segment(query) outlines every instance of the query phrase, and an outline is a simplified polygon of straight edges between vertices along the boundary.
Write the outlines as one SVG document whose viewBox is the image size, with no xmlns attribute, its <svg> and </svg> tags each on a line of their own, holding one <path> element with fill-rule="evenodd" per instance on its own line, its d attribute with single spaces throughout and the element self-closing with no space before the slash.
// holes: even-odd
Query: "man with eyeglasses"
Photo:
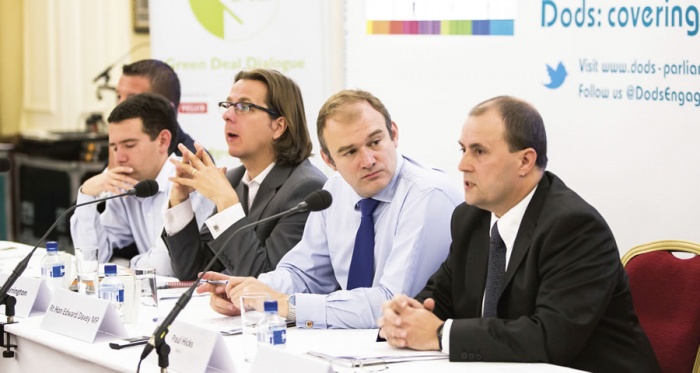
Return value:
<svg viewBox="0 0 700 373">
<path fill-rule="evenodd" d="M 165 212 L 163 237 L 169 249 L 175 274 L 182 280 L 194 279 L 219 250 L 224 248 L 213 270 L 240 276 L 255 276 L 274 269 L 281 258 L 300 240 L 309 212 L 287 215 L 242 231 L 234 236 L 234 232 L 244 225 L 287 210 L 302 202 L 309 193 L 322 187 L 327 178 L 307 159 L 311 154 L 312 146 L 306 122 L 303 100 L 300 90 L 294 81 L 275 70 L 256 69 L 238 72 L 227 100 L 218 104 L 225 122 L 224 132 L 230 155 L 239 159 L 242 165 L 232 170 L 218 169 L 208 154 L 197 143 L 195 154 L 179 144 L 184 158 L 172 161 L 177 167 L 177 175 L 171 179 L 175 184 L 169 200 L 169 209 Z M 189 196 L 194 190 L 216 204 L 216 213 L 210 217 L 200 231 L 191 210 Z"/>
</svg>

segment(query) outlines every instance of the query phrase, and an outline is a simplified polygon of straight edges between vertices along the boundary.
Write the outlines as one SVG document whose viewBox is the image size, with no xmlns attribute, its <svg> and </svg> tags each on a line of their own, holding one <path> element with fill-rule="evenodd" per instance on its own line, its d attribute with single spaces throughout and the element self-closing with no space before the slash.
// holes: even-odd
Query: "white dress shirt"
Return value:
<svg viewBox="0 0 700 373">
<path fill-rule="evenodd" d="M 396 294 L 406 294 L 413 296 L 424 287 L 428 279 L 446 258 L 450 243 L 450 222 L 452 211 L 463 199 L 462 194 L 443 172 L 422 165 L 397 153 L 396 173 L 386 188 L 373 197 L 381 202 L 374 212 L 375 234 L 375 268 L 372 288 L 345 290 L 357 231 L 362 217 L 356 203 L 362 199 L 339 174 L 332 175 L 323 188 L 332 193 L 333 203 L 327 210 L 310 213 L 301 241 L 283 257 L 275 270 L 259 275 L 259 280 L 286 294 L 295 293 L 297 326 L 308 328 L 375 328 L 377 319 L 381 313 L 381 304 Z"/>
<path fill-rule="evenodd" d="M 86 246 L 98 246 L 98 258 L 101 263 L 109 261 L 115 248 L 120 248 L 135 243 L 139 253 L 130 262 L 131 267 L 155 267 L 158 275 L 172 276 L 173 272 L 168 251 L 160 236 L 163 229 L 163 212 L 167 207 L 169 194 L 172 184 L 168 178 L 175 175 L 175 166 L 166 160 L 156 178 L 159 186 L 158 192 L 153 197 L 141 198 L 130 196 L 107 200 L 104 212 L 100 214 L 94 205 L 77 208 L 71 219 L 71 234 L 75 247 Z M 214 208 L 213 203 L 195 192 L 190 194 L 190 200 L 197 216 L 197 220 L 200 226 Z M 97 197 L 86 195 L 78 191 L 77 203 L 82 203 L 97 199 Z"/>
</svg>

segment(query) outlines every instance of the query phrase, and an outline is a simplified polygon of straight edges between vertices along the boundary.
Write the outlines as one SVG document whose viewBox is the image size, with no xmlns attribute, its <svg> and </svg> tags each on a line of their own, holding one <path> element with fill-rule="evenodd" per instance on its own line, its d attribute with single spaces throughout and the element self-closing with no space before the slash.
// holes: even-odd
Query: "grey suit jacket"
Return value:
<svg viewBox="0 0 700 373">
<path fill-rule="evenodd" d="M 454 319 L 449 336 L 451 361 L 545 362 L 593 372 L 660 372 L 650 345 L 635 315 L 627 279 L 612 232 L 597 211 L 569 188 L 554 174 L 546 171 L 528 206 L 518 231 L 506 273 L 505 284 L 497 305 L 498 318 L 482 318 L 481 313 L 488 263 L 490 212 L 463 204 L 455 209 L 452 220 L 452 246 L 447 259 L 416 298 L 422 300 L 432 297 L 436 302 L 434 313 L 441 319 Z"/>
<path fill-rule="evenodd" d="M 193 280 L 211 260 L 217 251 L 222 250 L 217 261 L 211 270 L 223 272 L 237 276 L 255 276 L 273 270 L 281 259 L 301 238 L 309 212 L 291 214 L 243 230 L 234 236 L 233 234 L 242 226 L 287 210 L 302 202 L 309 193 L 322 188 L 327 177 L 307 159 L 298 166 L 285 166 L 275 165 L 262 183 L 249 212 L 247 186 L 240 182 L 245 171 L 243 166 L 227 172 L 227 177 L 237 194 L 246 216 L 228 228 L 215 241 L 205 224 L 200 232 L 194 219 L 181 231 L 171 236 L 167 236 L 164 231 L 162 236 L 169 250 L 175 275 L 182 280 Z"/>
</svg>

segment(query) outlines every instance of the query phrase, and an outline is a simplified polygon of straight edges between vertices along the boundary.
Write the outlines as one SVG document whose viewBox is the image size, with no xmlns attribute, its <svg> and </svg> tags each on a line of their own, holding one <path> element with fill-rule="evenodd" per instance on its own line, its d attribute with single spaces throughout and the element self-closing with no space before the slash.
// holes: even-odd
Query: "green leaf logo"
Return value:
<svg viewBox="0 0 700 373">
<path fill-rule="evenodd" d="M 279 6 L 279 0 L 189 0 L 190 6 L 196 19 L 207 31 L 219 38 L 226 40 L 244 40 L 252 37 L 263 31 L 273 20 L 277 14 Z"/>
</svg>

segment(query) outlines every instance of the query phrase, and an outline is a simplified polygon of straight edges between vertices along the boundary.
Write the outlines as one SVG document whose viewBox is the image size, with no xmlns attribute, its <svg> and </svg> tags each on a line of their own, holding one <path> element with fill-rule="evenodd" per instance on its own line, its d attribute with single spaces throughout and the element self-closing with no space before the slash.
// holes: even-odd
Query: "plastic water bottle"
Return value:
<svg viewBox="0 0 700 373">
<path fill-rule="evenodd" d="M 110 301 L 112 305 L 116 310 L 121 320 L 123 321 L 123 310 L 122 308 L 124 300 L 124 286 L 117 276 L 117 266 L 114 264 L 106 264 L 104 267 L 105 277 L 100 283 L 98 292 L 99 298 Z"/>
<path fill-rule="evenodd" d="M 58 243 L 55 241 L 48 241 L 46 244 L 46 254 L 41 261 L 41 273 L 46 283 L 52 291 L 57 288 L 62 288 L 65 274 L 65 264 L 58 252 Z"/>
<path fill-rule="evenodd" d="M 264 310 L 265 314 L 262 320 L 259 322 L 257 331 L 258 343 L 270 344 L 278 347 L 282 347 L 286 346 L 286 321 L 278 315 L 278 306 L 277 301 L 264 301 Z"/>
</svg>

